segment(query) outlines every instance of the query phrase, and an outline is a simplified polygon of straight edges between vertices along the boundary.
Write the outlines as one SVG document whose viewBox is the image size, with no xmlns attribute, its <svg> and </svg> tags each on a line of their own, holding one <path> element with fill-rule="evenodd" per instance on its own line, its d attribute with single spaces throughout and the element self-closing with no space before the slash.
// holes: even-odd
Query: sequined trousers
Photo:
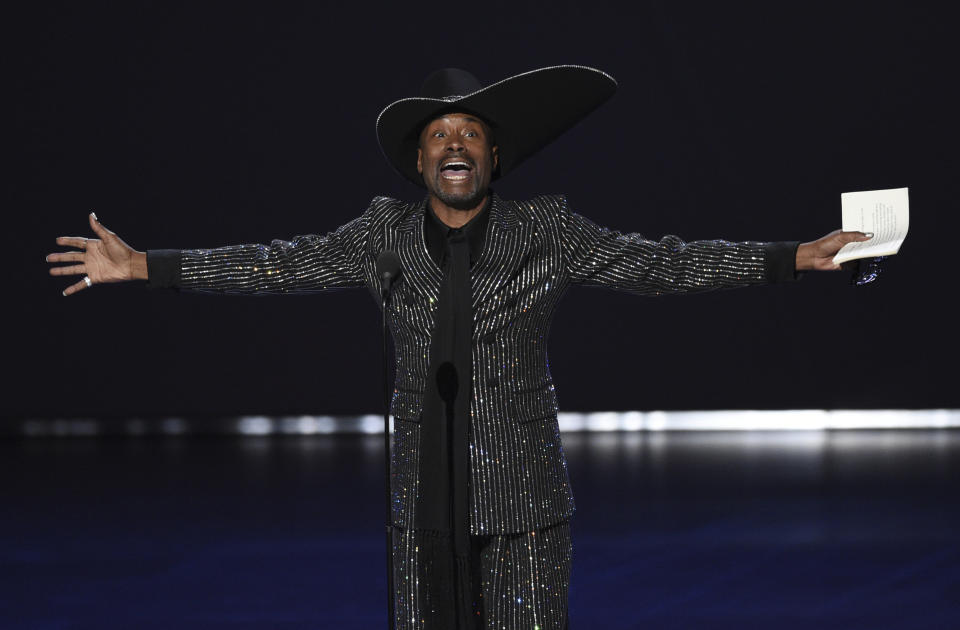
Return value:
<svg viewBox="0 0 960 630">
<path fill-rule="evenodd" d="M 564 630 L 568 628 L 568 598 L 572 551 L 569 520 L 527 533 L 471 537 L 480 586 L 480 597 L 475 609 L 481 621 L 476 626 L 485 630 Z M 432 610 L 430 591 L 431 568 L 420 556 L 412 530 L 396 527 L 393 536 L 396 630 L 453 630 L 433 628 L 429 622 Z"/>
</svg>

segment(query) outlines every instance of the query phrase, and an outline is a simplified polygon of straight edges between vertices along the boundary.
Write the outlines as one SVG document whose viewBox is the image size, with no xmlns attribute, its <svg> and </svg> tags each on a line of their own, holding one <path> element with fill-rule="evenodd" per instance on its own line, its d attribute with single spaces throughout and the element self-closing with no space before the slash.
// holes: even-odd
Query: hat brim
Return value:
<svg viewBox="0 0 960 630">
<path fill-rule="evenodd" d="M 524 160 L 554 140 L 610 98 L 616 90 L 617 83 L 611 76 L 599 70 L 583 66 L 564 65 L 538 69 L 513 76 L 464 96 L 446 99 L 418 97 L 401 99 L 387 106 L 379 115 L 376 126 L 379 143 L 386 158 L 401 175 L 420 187 L 424 187 L 423 179 L 416 167 L 418 135 L 422 126 L 443 112 L 462 111 L 479 116 L 495 127 L 499 156 L 499 168 L 494 177 L 506 175 Z"/>
</svg>

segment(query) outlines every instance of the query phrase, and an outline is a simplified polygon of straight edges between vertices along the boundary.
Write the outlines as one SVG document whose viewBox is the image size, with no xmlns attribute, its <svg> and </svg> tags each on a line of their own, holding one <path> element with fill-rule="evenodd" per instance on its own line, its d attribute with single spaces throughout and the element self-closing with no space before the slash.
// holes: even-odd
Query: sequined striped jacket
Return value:
<svg viewBox="0 0 960 630">
<path fill-rule="evenodd" d="M 475 535 L 527 531 L 569 518 L 574 507 L 557 421 L 557 403 L 548 362 L 546 342 L 553 311 L 569 285 L 597 285 L 649 295 L 755 284 L 768 281 L 769 244 L 753 242 L 700 241 L 687 243 L 672 235 L 655 241 L 602 228 L 571 210 L 564 196 L 544 196 L 520 203 L 493 197 L 484 250 L 471 269 L 473 293 L 473 372 L 471 414 L 471 530 Z M 396 377 L 392 405 L 394 428 L 392 484 L 395 525 L 412 526 L 417 487 L 419 424 L 431 339 L 442 273 L 428 254 L 423 235 L 425 202 L 408 203 L 378 196 L 361 216 L 325 236 L 309 235 L 265 245 L 245 245 L 206 250 L 183 250 L 180 260 L 180 286 L 189 289 L 224 292 L 308 292 L 347 287 L 364 287 L 379 296 L 375 262 L 382 250 L 396 250 L 405 270 L 387 308 L 396 350 Z"/>
</svg>

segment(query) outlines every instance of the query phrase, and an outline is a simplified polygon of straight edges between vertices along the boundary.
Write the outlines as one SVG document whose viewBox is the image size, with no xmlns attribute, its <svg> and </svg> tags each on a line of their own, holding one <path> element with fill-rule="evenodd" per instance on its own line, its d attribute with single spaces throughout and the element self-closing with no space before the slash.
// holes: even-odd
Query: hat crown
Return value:
<svg viewBox="0 0 960 630">
<path fill-rule="evenodd" d="M 444 68 L 434 72 L 427 77 L 422 86 L 420 97 L 431 98 L 452 101 L 480 90 L 482 86 L 476 77 L 467 71 L 456 68 Z"/>
</svg>

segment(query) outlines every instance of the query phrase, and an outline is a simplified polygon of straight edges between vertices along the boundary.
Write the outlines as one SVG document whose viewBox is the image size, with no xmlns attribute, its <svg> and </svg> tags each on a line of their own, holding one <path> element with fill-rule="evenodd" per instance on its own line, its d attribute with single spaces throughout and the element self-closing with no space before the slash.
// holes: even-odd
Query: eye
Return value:
<svg viewBox="0 0 960 630">
<path fill-rule="evenodd" d="M 464 135 L 468 137 L 475 137 L 477 136 L 477 132 L 473 131 L 466 131 Z"/>
<path fill-rule="evenodd" d="M 433 137 L 444 137 L 446 134 L 442 131 L 436 131 L 433 133 Z"/>
</svg>

